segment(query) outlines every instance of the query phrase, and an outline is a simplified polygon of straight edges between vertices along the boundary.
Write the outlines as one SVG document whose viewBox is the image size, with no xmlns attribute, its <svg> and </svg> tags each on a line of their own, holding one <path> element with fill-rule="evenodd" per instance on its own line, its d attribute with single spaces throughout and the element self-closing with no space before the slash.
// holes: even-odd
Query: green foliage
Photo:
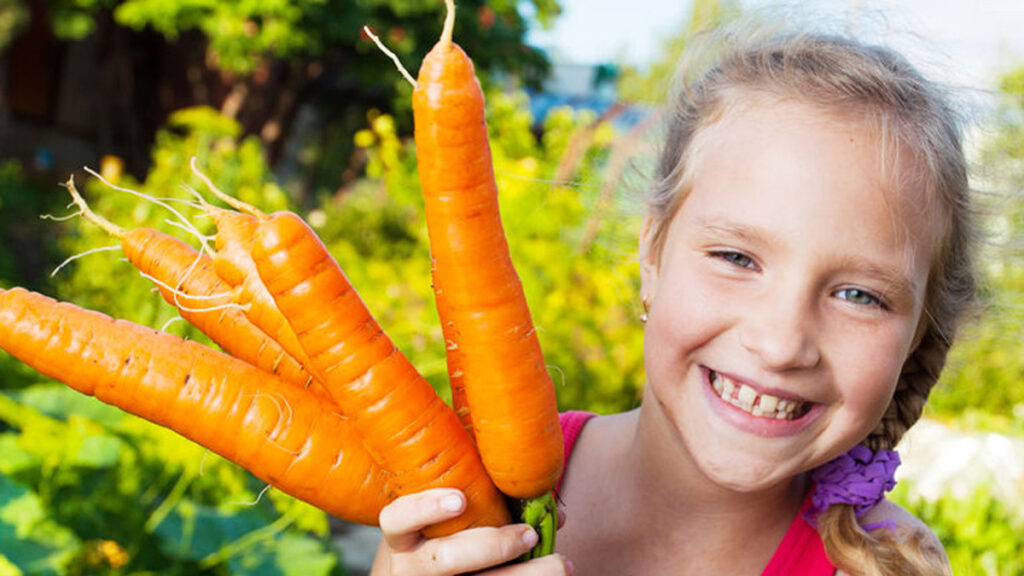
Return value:
<svg viewBox="0 0 1024 576">
<path fill-rule="evenodd" d="M 337 558 L 324 539 L 326 525 L 322 513 L 293 500 L 280 497 L 257 499 L 262 487 L 243 471 L 180 437 L 61 386 L 45 384 L 8 396 L 0 394 L 0 445 L 5 457 L 0 463 L 0 557 L 24 574 L 113 574 L 136 573 L 235 575 L 329 575 L 338 569 Z M 294 553 L 302 553 L 302 562 L 294 562 Z"/>
<path fill-rule="evenodd" d="M 543 141 L 534 143 L 519 111 L 522 102 L 491 100 L 492 146 L 501 199 L 502 216 L 513 259 L 523 283 L 548 366 L 557 387 L 561 406 L 607 413 L 636 407 L 642 385 L 642 329 L 638 319 L 639 270 L 635 250 L 640 221 L 623 187 L 605 188 L 602 169 L 610 151 L 611 127 L 592 127 L 593 117 L 587 113 L 575 115 L 566 109 L 556 111 L 546 119 Z M 581 134 L 590 128 L 597 131 L 580 162 L 567 181 L 552 181 Z M 591 229 L 600 231 L 593 237 L 589 236 Z M 508 150 L 501 145 L 510 142 Z"/>
<path fill-rule="evenodd" d="M 174 40 L 183 32 L 194 29 L 201 30 L 210 40 L 210 52 L 216 56 L 218 66 L 225 70 L 246 74 L 252 73 L 264 56 L 272 54 L 285 59 L 309 52 L 314 39 L 304 26 L 303 15 L 310 5 L 324 4 L 324 0 L 289 1 L 275 0 L 220 2 L 212 0 L 193 0 L 169 2 L 165 0 L 126 0 L 118 6 L 114 13 L 115 19 L 122 25 L 136 29 L 151 27 L 170 40 Z"/>
<path fill-rule="evenodd" d="M 70 40 L 80 40 L 88 36 L 94 31 L 96 26 L 95 15 L 97 11 L 108 8 L 114 4 L 116 0 L 54 0 L 48 3 L 51 12 L 50 19 L 55 33 L 58 37 Z"/>
<path fill-rule="evenodd" d="M 52 213 L 63 206 L 52 192 L 53 184 L 44 185 L 30 178 L 17 160 L 0 160 L 0 243 L 7 249 L 0 251 L 0 288 L 16 284 L 44 289 L 48 283 L 47 272 L 58 263 L 58 250 L 52 234 L 44 233 L 60 227 L 39 217 L 44 214 Z"/>
<path fill-rule="evenodd" d="M 25 487 L 4 476 L 0 476 L 0 529 L 0 552 L 5 552 L 7 562 L 24 573 L 45 574 L 56 574 L 61 572 L 70 561 L 76 549 L 80 544 L 72 532 L 49 518 L 38 496 Z"/>
<path fill-rule="evenodd" d="M 116 24 L 136 30 L 151 29 L 172 42 L 191 32 L 198 32 L 208 39 L 211 59 L 221 70 L 248 76 L 269 60 L 317 59 L 339 50 L 377 56 L 375 47 L 361 39 L 360 29 L 366 24 L 383 33 L 396 52 L 417 62 L 437 40 L 444 11 L 443 2 L 416 0 L 251 0 L 228 2 L 212 0 L 56 0 L 52 3 L 54 31 L 62 38 L 82 39 L 95 31 L 97 12 L 110 10 Z M 494 66 L 536 81 L 546 69 L 546 61 L 541 53 L 522 44 L 528 24 L 519 2 L 484 2 L 480 0 L 460 2 L 457 35 L 464 46 L 472 49 L 479 66 L 486 69 Z M 529 7 L 536 22 L 549 23 L 561 10 L 556 0 L 530 0 Z M 374 65 L 362 65 L 367 70 L 380 70 L 378 59 Z"/>
<path fill-rule="evenodd" d="M 911 497 L 913 489 L 901 482 L 893 492 L 892 499 L 908 510 L 930 527 L 943 544 L 952 565 L 952 572 L 959 576 L 1024 576 L 1024 557 L 1020 553 L 1024 531 L 1024 516 L 1022 511 L 996 499 L 988 487 L 980 486 L 969 495 L 963 498 L 947 495 L 935 500 Z"/>
<path fill-rule="evenodd" d="M 0 53 L 4 49 L 25 25 L 28 20 L 28 12 L 24 3 L 20 0 L 0 0 Z"/>
<path fill-rule="evenodd" d="M 930 412 L 944 418 L 957 418 L 973 426 L 1024 435 L 1024 387 L 1019 385 L 1024 378 L 1024 256 L 1020 244 L 1024 231 L 1024 146 L 1024 68 L 1006 74 L 1001 84 L 1004 97 L 997 124 L 982 145 L 980 156 L 986 178 L 985 187 L 994 192 L 981 197 L 987 240 L 983 254 L 983 276 L 982 309 L 977 319 L 965 327 L 951 353 L 949 366 L 929 403 Z"/>
<path fill-rule="evenodd" d="M 1024 265 L 1019 243 L 1024 234 L 1024 199 L 1020 192 L 1024 183 L 1024 149 L 1021 144 L 1024 133 L 1024 67 L 1006 75 L 1000 85 L 1005 97 L 997 123 L 982 145 L 979 158 L 983 171 L 985 189 L 996 192 L 980 196 L 988 240 L 983 253 L 983 277 L 982 308 L 978 317 L 961 331 L 950 356 L 949 363 L 926 408 L 926 413 L 966 428 L 988 430 L 1019 436 L 1024 435 L 1024 366 L 1024 298 Z M 900 485 L 893 498 L 929 525 L 944 544 L 956 575 L 1024 575 L 1024 560 L 1020 553 L 1024 528 L 1024 503 L 999 501 L 988 487 L 981 486 L 965 497 L 944 496 L 934 501 L 911 498 L 912 488 Z"/>
</svg>

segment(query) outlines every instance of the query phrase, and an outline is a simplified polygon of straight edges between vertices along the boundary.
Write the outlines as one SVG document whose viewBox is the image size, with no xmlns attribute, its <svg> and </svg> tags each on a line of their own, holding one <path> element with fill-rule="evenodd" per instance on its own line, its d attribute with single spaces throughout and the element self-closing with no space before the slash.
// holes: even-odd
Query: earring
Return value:
<svg viewBox="0 0 1024 576">
<path fill-rule="evenodd" d="M 645 293 L 641 298 L 643 309 L 644 310 L 641 314 L 639 318 L 642 323 L 646 324 L 648 320 L 649 303 L 648 298 Z"/>
</svg>

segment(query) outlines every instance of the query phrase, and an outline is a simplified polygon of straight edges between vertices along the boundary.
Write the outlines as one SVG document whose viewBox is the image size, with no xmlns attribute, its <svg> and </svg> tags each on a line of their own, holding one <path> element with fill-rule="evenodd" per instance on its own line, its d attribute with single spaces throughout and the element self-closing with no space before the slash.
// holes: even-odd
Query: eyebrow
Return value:
<svg viewBox="0 0 1024 576">
<path fill-rule="evenodd" d="M 771 241 L 772 237 L 764 231 L 754 228 L 725 220 L 717 219 L 701 218 L 697 223 L 698 227 L 715 236 L 720 237 L 735 238 L 747 242 L 758 244 L 762 244 Z"/>
</svg>

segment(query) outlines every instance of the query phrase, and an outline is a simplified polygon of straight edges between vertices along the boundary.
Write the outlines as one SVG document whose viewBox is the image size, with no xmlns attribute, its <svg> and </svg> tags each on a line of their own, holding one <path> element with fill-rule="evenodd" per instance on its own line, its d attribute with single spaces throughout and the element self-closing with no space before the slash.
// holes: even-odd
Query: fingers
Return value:
<svg viewBox="0 0 1024 576">
<path fill-rule="evenodd" d="M 522 563 L 510 565 L 486 572 L 486 576 L 568 576 L 573 574 L 575 568 L 569 559 L 557 554 L 553 554 Z"/>
<path fill-rule="evenodd" d="M 426 539 L 421 534 L 422 528 L 456 517 L 465 510 L 466 500 L 460 491 L 448 489 L 434 489 L 398 498 L 381 511 L 379 522 L 383 537 L 382 552 L 385 564 L 389 567 L 386 573 L 396 576 L 415 575 L 446 575 L 472 573 L 512 576 L 525 575 L 538 576 L 571 574 L 571 564 L 557 556 L 549 556 L 522 563 L 511 564 L 537 544 L 538 534 L 528 525 L 522 524 L 468 529 L 444 538 Z"/>
<path fill-rule="evenodd" d="M 383 509 L 379 516 L 379 524 L 385 541 L 390 549 L 395 552 L 402 552 L 410 550 L 420 543 L 423 539 L 420 531 L 428 526 L 456 517 L 464 511 L 466 504 L 465 498 L 460 491 L 449 489 L 433 489 L 398 498 Z"/>
<path fill-rule="evenodd" d="M 476 528 L 457 533 L 449 537 L 427 540 L 422 543 L 416 554 L 409 554 L 408 559 L 417 568 L 409 573 L 424 574 L 460 574 L 470 572 L 476 572 L 502 565 L 515 560 L 531 549 L 537 542 L 536 532 L 527 525 L 518 524 L 499 527 L 490 527 Z"/>
</svg>

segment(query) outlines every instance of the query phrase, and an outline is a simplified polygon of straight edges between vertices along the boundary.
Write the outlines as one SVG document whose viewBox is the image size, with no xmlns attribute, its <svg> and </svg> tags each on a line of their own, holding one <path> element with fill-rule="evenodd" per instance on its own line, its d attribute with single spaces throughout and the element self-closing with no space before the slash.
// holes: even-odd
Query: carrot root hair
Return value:
<svg viewBox="0 0 1024 576">
<path fill-rule="evenodd" d="M 174 316 L 169 319 L 158 329 L 162 332 L 166 332 L 168 327 L 174 323 L 178 321 L 184 321 L 185 319 L 180 316 Z"/>
<path fill-rule="evenodd" d="M 111 251 L 121 251 L 121 246 L 106 246 L 91 249 L 70 256 L 63 261 L 50 273 L 50 277 L 55 277 L 58 272 L 72 262 L 82 257 L 100 252 Z"/>
<path fill-rule="evenodd" d="M 234 292 L 227 292 L 205 295 L 191 295 L 181 291 L 181 287 L 202 261 L 203 252 L 200 251 L 174 287 L 144 272 L 139 271 L 142 276 L 158 286 L 173 294 L 173 305 L 186 312 L 208 312 L 233 307 L 242 307 L 234 302 Z M 127 231 L 93 211 L 74 185 L 72 176 L 65 185 L 81 215 L 86 219 L 123 242 L 128 235 Z M 167 220 L 168 223 L 196 237 L 205 250 L 209 251 L 209 237 L 201 234 L 181 213 L 168 206 L 165 201 L 125 188 L 115 187 L 115 189 L 122 190 L 167 208 L 179 218 L 181 222 Z M 198 309 L 187 306 L 181 302 L 181 298 L 192 300 L 229 300 L 224 303 Z M 64 261 L 58 269 L 68 262 Z"/>
<path fill-rule="evenodd" d="M 211 193 L 232 208 L 251 215 L 261 220 L 265 220 L 268 216 L 256 207 L 226 193 L 219 189 L 209 177 L 199 169 L 197 158 L 193 156 L 190 161 L 190 167 L 193 172 L 206 186 Z"/>
<path fill-rule="evenodd" d="M 112 236 L 118 239 L 123 239 L 126 234 L 126 230 L 114 224 L 105 218 L 97 214 L 90 208 L 85 200 L 75 186 L 73 176 L 68 179 L 65 186 L 72 198 L 73 203 L 79 210 L 78 214 L 82 215 L 85 219 L 98 226 Z"/>
<path fill-rule="evenodd" d="M 389 57 L 403 77 L 415 88 L 417 83 L 415 79 L 408 71 L 401 62 L 398 56 L 392 51 L 386 47 L 380 39 L 368 26 L 364 26 L 363 31 L 385 55 Z"/>
<path fill-rule="evenodd" d="M 205 237 L 195 227 L 190 220 L 173 207 L 166 201 L 150 195 L 128 188 L 119 186 L 112 183 L 107 180 L 100 174 L 86 166 L 84 170 L 98 179 L 107 186 L 112 189 L 127 193 L 157 205 L 169 211 L 176 216 L 185 229 L 191 235 L 199 240 L 202 246 L 201 250 L 210 255 L 211 251 Z"/>
<path fill-rule="evenodd" d="M 272 485 L 267 484 L 259 492 L 254 500 L 249 502 L 241 501 L 231 502 L 232 505 L 247 507 L 252 507 L 256 506 L 261 502 L 264 495 L 272 489 Z"/>
<path fill-rule="evenodd" d="M 190 300 L 222 300 L 226 298 L 233 298 L 233 292 L 225 292 L 207 295 L 199 295 L 189 294 L 164 282 L 153 276 L 143 272 L 139 272 L 140 275 L 159 287 L 174 295 L 174 301 L 172 304 L 178 309 L 185 312 L 200 313 L 209 312 L 227 309 L 239 309 L 244 311 L 249 307 L 232 301 L 206 307 L 196 308 L 188 306 L 181 302 L 179 298 L 187 298 Z M 179 282 L 179 286 L 184 282 L 188 274 Z"/>
</svg>

